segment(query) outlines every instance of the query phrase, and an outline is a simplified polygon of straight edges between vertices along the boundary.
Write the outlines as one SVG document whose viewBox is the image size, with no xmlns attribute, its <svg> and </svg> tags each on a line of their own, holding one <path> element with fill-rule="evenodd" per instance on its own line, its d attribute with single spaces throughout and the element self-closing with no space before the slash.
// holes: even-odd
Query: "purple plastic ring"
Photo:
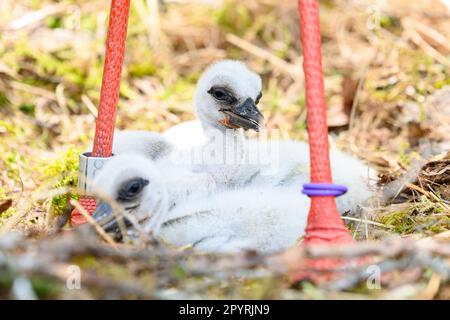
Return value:
<svg viewBox="0 0 450 320">
<path fill-rule="evenodd" d="M 344 194 L 349 190 L 346 186 L 329 183 L 306 183 L 308 184 L 303 184 L 303 188 L 302 193 L 305 194 L 310 197 L 315 196 L 336 196 L 334 197 L 340 196 Z"/>
</svg>

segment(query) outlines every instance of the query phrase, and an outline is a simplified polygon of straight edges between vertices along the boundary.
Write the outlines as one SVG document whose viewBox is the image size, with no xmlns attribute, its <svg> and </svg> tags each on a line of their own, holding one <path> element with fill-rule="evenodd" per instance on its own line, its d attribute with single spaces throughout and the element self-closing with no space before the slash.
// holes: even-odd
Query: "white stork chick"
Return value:
<svg viewBox="0 0 450 320">
<path fill-rule="evenodd" d="M 170 207 L 173 207 L 194 193 L 198 195 L 207 195 L 217 188 L 213 178 L 209 174 L 200 172 L 194 172 L 190 166 L 173 164 L 167 157 L 174 151 L 174 148 L 168 140 L 159 133 L 144 131 L 125 130 L 123 131 L 115 131 L 113 142 L 113 154 L 118 155 L 139 154 L 149 159 L 154 160 L 154 166 L 158 168 L 158 171 L 163 173 L 166 184 L 170 186 L 168 202 Z M 92 150 L 92 146 L 87 150 Z"/>
<path fill-rule="evenodd" d="M 136 222 L 146 233 L 150 232 L 168 242 L 178 246 L 192 245 L 195 249 L 208 252 L 234 252 L 246 249 L 250 249 L 265 253 L 274 252 L 294 245 L 299 237 L 304 233 L 309 205 L 308 199 L 299 193 L 283 188 L 274 189 L 270 187 L 251 187 L 235 190 L 215 193 L 209 196 L 192 195 L 181 205 L 169 209 L 167 186 L 162 176 L 151 160 L 139 154 L 114 156 L 101 170 L 94 182 L 96 192 L 100 197 L 113 200 L 124 214 L 124 224 L 132 230 Z M 119 233 L 119 227 L 111 208 L 102 201 L 93 216 L 108 232 Z"/>
<path fill-rule="evenodd" d="M 165 131 L 163 135 L 179 150 L 202 146 L 210 140 L 210 135 L 219 132 L 242 136 L 243 130 L 249 129 L 259 131 L 263 128 L 263 117 L 257 106 L 262 96 L 262 81 L 259 75 L 249 69 L 243 62 L 232 60 L 223 60 L 213 64 L 206 69 L 198 81 L 194 99 L 195 110 L 199 121 L 187 121 L 174 126 Z"/>
<path fill-rule="evenodd" d="M 157 163 L 161 170 L 171 176 L 174 171 L 185 172 L 187 185 L 176 184 L 180 194 L 189 194 L 195 191 L 195 184 L 188 181 L 191 176 L 195 181 L 213 181 L 216 187 L 223 190 L 229 190 L 246 186 L 258 186 L 288 187 L 297 192 L 303 183 L 309 182 L 309 151 L 307 143 L 299 141 L 270 140 L 262 144 L 256 139 L 247 139 L 244 135 L 244 130 L 260 131 L 263 126 L 263 117 L 257 106 L 261 97 L 261 78 L 249 69 L 242 62 L 226 60 L 214 64 L 205 71 L 198 82 L 194 101 L 197 114 L 202 128 L 192 121 L 175 126 L 161 136 L 143 137 L 136 142 L 126 136 L 133 137 L 125 132 L 119 133 L 126 138 L 118 136 L 119 140 L 114 142 L 114 154 L 120 154 L 124 151 L 137 150 L 143 146 L 152 145 L 152 138 L 159 145 L 162 140 L 170 146 L 162 150 L 169 150 L 165 156 L 154 155 L 149 157 L 160 159 Z M 363 162 L 332 147 L 330 154 L 333 177 L 335 183 L 346 185 L 350 189 L 347 194 L 337 199 L 339 211 L 353 211 L 372 195 L 368 181 L 374 175 Z M 125 142 L 132 147 L 123 146 Z M 144 148 L 153 150 L 156 148 Z"/>
<path fill-rule="evenodd" d="M 105 230 L 109 232 L 118 232 L 118 224 L 112 213 L 112 209 L 107 203 L 112 202 L 135 220 L 131 221 L 138 224 L 147 232 L 155 231 L 160 225 L 162 220 L 167 213 L 168 207 L 168 195 L 166 185 L 161 176 L 159 171 L 147 157 L 141 154 L 131 154 L 113 156 L 103 167 L 94 178 L 93 185 L 94 193 L 100 198 L 107 202 L 99 202 L 93 217 L 101 222 Z M 126 219 L 128 225 L 130 221 Z"/>
<path fill-rule="evenodd" d="M 261 90 L 261 78 L 255 73 L 248 69 L 244 63 L 238 61 L 226 60 L 214 64 L 205 71 L 198 81 L 194 99 L 194 103 L 197 115 L 202 125 L 203 138 L 194 122 L 188 122 L 175 127 L 163 134 L 175 147 L 178 152 L 171 153 L 174 164 L 179 159 L 183 159 L 181 163 L 193 165 L 194 170 L 211 174 L 218 187 L 228 189 L 242 186 L 244 182 L 252 178 L 260 169 L 258 165 L 246 163 L 248 150 L 245 145 L 246 139 L 244 135 L 244 130 L 252 130 L 259 131 L 263 126 L 263 116 L 257 106 L 262 95 Z M 183 144 L 189 146 L 196 146 L 189 148 L 181 147 Z M 184 132 L 186 136 L 179 134 Z"/>
<path fill-rule="evenodd" d="M 303 141 L 277 140 L 269 140 L 264 143 L 256 139 L 246 139 L 242 130 L 263 130 L 263 117 L 257 106 L 261 97 L 261 78 L 239 61 L 225 60 L 214 64 L 207 69 L 198 81 L 194 102 L 199 121 L 189 121 L 175 126 L 162 134 L 175 146 L 175 150 L 190 150 L 194 152 L 202 152 L 212 150 L 213 156 L 207 159 L 211 165 L 203 163 L 198 170 L 210 173 L 219 187 L 231 188 L 253 185 L 289 186 L 297 191 L 302 184 L 309 182 L 309 145 Z M 337 199 L 338 206 L 341 211 L 354 210 L 372 195 L 369 185 L 369 180 L 374 177 L 374 172 L 360 160 L 335 148 L 331 148 L 330 155 L 334 183 L 346 185 L 350 190 L 347 194 Z"/>
</svg>

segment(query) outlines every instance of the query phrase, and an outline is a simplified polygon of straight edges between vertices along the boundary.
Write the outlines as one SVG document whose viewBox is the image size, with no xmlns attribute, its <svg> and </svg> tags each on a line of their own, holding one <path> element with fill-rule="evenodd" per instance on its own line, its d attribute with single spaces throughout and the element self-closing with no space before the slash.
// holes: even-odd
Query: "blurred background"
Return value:
<svg viewBox="0 0 450 320">
<path fill-rule="evenodd" d="M 1 0 L 0 6 L 0 223 L 4 230 L 18 225 L 39 230 L 48 226 L 54 217 L 66 216 L 70 209 L 67 195 L 53 197 L 47 191 L 64 186 L 76 186 L 78 155 L 93 138 L 101 80 L 110 1 Z M 380 171 L 380 183 L 389 182 L 403 173 L 432 146 L 435 154 L 442 154 L 449 150 L 450 134 L 450 78 L 450 29 L 449 2 L 442 0 L 415 1 L 320 0 L 325 80 L 330 132 L 338 146 L 361 157 Z M 296 0 L 290 0 L 132 0 L 117 122 L 117 128 L 161 131 L 182 121 L 193 119 L 192 98 L 196 81 L 204 68 L 216 60 L 227 58 L 243 60 L 263 78 L 264 95 L 260 103 L 269 128 L 278 128 L 283 139 L 306 139 L 304 93 Z M 420 232 L 431 233 L 447 230 L 450 223 L 448 208 L 450 175 L 445 172 L 432 179 L 433 189 L 419 185 L 420 191 L 413 188 L 406 192 L 404 203 L 371 210 L 372 218 L 381 225 L 380 232 L 407 234 Z M 37 192 L 48 194 L 37 201 L 29 200 Z M 367 238 L 379 237 L 378 233 L 368 234 L 367 230 L 361 236 Z"/>
</svg>

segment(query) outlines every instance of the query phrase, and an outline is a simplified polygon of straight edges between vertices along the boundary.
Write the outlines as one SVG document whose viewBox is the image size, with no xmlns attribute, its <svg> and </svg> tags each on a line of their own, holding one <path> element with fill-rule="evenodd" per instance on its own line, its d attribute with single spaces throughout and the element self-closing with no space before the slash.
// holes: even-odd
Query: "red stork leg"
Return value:
<svg viewBox="0 0 450 320">
<path fill-rule="evenodd" d="M 119 98 L 119 93 L 125 46 L 129 12 L 130 0 L 111 0 L 109 27 L 106 44 L 106 50 L 103 75 L 95 134 L 92 156 L 97 157 L 110 157 L 112 154 L 112 148 L 117 105 Z M 90 213 L 95 212 L 95 198 L 87 196 L 82 196 L 79 203 Z M 82 224 L 86 222 L 83 216 L 76 209 L 72 212 L 71 219 L 72 225 Z"/>
<path fill-rule="evenodd" d="M 311 175 L 311 183 L 332 183 L 332 179 L 329 155 L 328 130 L 326 120 L 326 107 L 324 91 L 324 80 L 323 75 L 318 0 L 298 0 L 298 8 L 300 19 L 300 27 L 303 56 L 303 66 L 305 81 L 308 132 L 309 136 Z M 337 209 L 334 196 L 311 196 L 311 203 L 303 245 L 307 246 L 326 245 L 334 245 L 353 242 L 352 238 L 343 222 Z M 322 271 L 336 266 L 339 262 L 334 259 L 320 259 L 318 260 L 309 260 L 306 266 L 302 266 L 299 272 L 294 276 L 294 280 L 307 279 L 318 281 L 328 277 L 327 273 Z M 311 268 L 313 271 L 303 271 Z"/>
</svg>

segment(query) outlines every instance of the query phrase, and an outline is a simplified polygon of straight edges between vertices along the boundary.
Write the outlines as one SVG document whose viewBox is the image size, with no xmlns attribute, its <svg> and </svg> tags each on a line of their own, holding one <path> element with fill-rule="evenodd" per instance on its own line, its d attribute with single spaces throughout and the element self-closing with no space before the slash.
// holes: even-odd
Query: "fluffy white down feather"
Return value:
<svg viewBox="0 0 450 320">
<path fill-rule="evenodd" d="M 167 156 L 173 151 L 174 146 L 160 133 L 141 130 L 115 130 L 113 140 L 113 154 L 117 155 L 131 153 L 140 153 L 154 160 Z M 93 144 L 90 144 L 86 151 L 88 152 L 92 151 Z"/>
<path fill-rule="evenodd" d="M 135 216 L 136 220 L 143 221 L 142 229 L 155 234 L 170 243 L 180 246 L 191 245 L 198 250 L 210 252 L 234 252 L 246 249 L 251 249 L 266 253 L 277 251 L 295 244 L 297 239 L 304 233 L 308 211 L 308 198 L 297 192 L 284 188 L 259 187 L 255 186 L 204 195 L 193 193 L 185 198 L 182 206 L 169 207 L 168 203 L 166 179 L 152 161 L 142 154 L 130 154 L 114 156 L 101 170 L 94 181 L 98 195 L 107 199 L 117 199 L 122 185 L 131 179 L 141 178 L 149 181 L 137 197 L 126 202 L 118 202 L 117 205 L 130 216 Z M 143 219 L 146 215 L 150 219 Z"/>
<path fill-rule="evenodd" d="M 158 235 L 170 243 L 181 246 L 191 244 L 198 250 L 213 252 L 234 252 L 244 249 L 252 249 L 266 253 L 275 252 L 296 244 L 297 239 L 304 234 L 308 212 L 309 204 L 308 198 L 291 190 L 283 188 L 274 189 L 267 187 L 248 187 L 240 189 L 213 194 L 208 197 L 201 197 L 193 198 L 168 213 L 167 217 L 159 230 Z"/>
<path fill-rule="evenodd" d="M 195 147 L 200 147 L 206 143 L 206 139 L 201 123 L 197 120 L 193 120 L 189 121 L 186 121 L 173 126 L 162 133 L 163 137 L 166 138 L 169 143 L 173 145 L 176 150 L 188 150 Z"/>
<path fill-rule="evenodd" d="M 266 185 L 274 187 L 287 186 L 300 192 L 301 184 L 310 182 L 309 147 L 307 142 L 287 140 L 270 141 L 266 144 L 261 145 L 257 140 L 245 139 L 244 144 L 245 154 L 244 158 L 248 159 L 250 154 L 261 154 L 262 162 L 255 164 L 225 165 L 203 166 L 202 170 L 209 172 L 219 186 L 232 187 L 238 187 L 249 183 L 256 185 Z M 337 198 L 338 209 L 342 212 L 354 211 L 372 196 L 373 192 L 370 182 L 375 181 L 376 172 L 363 162 L 353 156 L 339 150 L 335 147 L 330 147 L 330 154 L 333 182 L 339 184 L 347 186 L 349 190 L 347 194 Z M 182 124 L 173 127 L 172 134 L 167 138 L 170 143 L 175 144 L 178 139 L 176 134 L 185 137 L 190 137 L 190 130 L 196 132 L 195 139 L 186 139 L 181 152 L 189 151 L 188 142 L 192 142 L 191 148 L 196 149 L 207 140 L 204 133 L 200 139 L 198 132 L 203 129 L 201 123 L 192 121 L 186 126 Z M 173 149 L 178 151 L 178 146 Z"/>
<path fill-rule="evenodd" d="M 156 133 L 140 131 L 126 131 L 116 132 L 113 150 L 116 155 L 131 152 L 139 152 L 159 161 L 156 164 L 167 180 L 179 181 L 170 188 L 174 204 L 180 203 L 188 194 L 195 193 L 207 194 L 211 189 L 226 190 L 250 184 L 256 186 L 268 185 L 273 187 L 288 186 L 298 192 L 302 184 L 309 182 L 309 151 L 307 143 L 299 141 L 270 141 L 265 145 L 259 144 L 257 140 L 246 139 L 240 130 L 232 130 L 221 127 L 219 123 L 223 116 L 219 111 L 221 107 L 207 92 L 211 86 L 225 86 L 231 89 L 238 99 L 256 98 L 261 89 L 261 79 L 241 62 L 226 60 L 214 64 L 206 70 L 199 80 L 194 100 L 197 114 L 201 121 L 190 121 L 174 126 L 161 135 Z M 339 211 L 353 211 L 370 197 L 372 193 L 369 183 L 374 174 L 363 162 L 335 148 L 331 148 L 330 154 L 333 178 L 335 183 L 346 185 L 350 189 L 347 194 L 337 199 Z M 214 151 L 213 163 L 196 162 L 191 154 L 203 154 L 213 146 L 220 152 Z M 218 133 L 228 139 L 212 141 L 210 132 Z M 224 163 L 223 158 L 224 154 L 238 160 L 231 163 Z M 259 162 L 252 161 L 256 155 L 264 155 Z M 220 150 L 225 150 L 222 154 Z"/>
<path fill-rule="evenodd" d="M 212 86 L 221 85 L 231 89 L 239 97 L 255 97 L 261 89 L 261 79 L 241 62 L 229 60 L 225 60 L 214 64 L 205 71 L 198 83 L 194 100 L 195 108 L 199 121 L 189 121 L 174 126 L 162 134 L 174 147 L 175 152 L 171 154 L 173 163 L 186 156 L 187 160 L 184 164 L 189 163 L 191 153 L 208 149 L 227 150 L 213 157 L 214 165 L 204 164 L 194 166 L 196 170 L 210 174 L 219 188 L 227 189 L 237 187 L 241 187 L 250 183 L 257 186 L 266 185 L 277 187 L 281 185 L 288 186 L 298 191 L 303 183 L 309 182 L 309 148 L 306 142 L 298 141 L 270 141 L 266 144 L 261 145 L 258 141 L 245 138 L 241 130 L 232 130 L 221 127 L 219 123 L 222 116 L 218 111 L 221 107 L 209 96 L 208 91 Z M 372 195 L 370 181 L 376 173 L 360 160 L 333 147 L 330 150 L 330 155 L 333 179 L 335 183 L 346 185 L 350 191 L 344 196 L 337 198 L 338 208 L 342 212 L 355 209 Z M 221 162 L 224 152 L 229 158 L 230 152 L 233 158 L 241 158 L 232 164 Z M 224 135 L 231 135 L 228 139 L 211 141 L 211 136 L 218 133 Z M 259 154 L 261 161 L 255 162 L 248 159 L 255 159 Z"/>
</svg>

